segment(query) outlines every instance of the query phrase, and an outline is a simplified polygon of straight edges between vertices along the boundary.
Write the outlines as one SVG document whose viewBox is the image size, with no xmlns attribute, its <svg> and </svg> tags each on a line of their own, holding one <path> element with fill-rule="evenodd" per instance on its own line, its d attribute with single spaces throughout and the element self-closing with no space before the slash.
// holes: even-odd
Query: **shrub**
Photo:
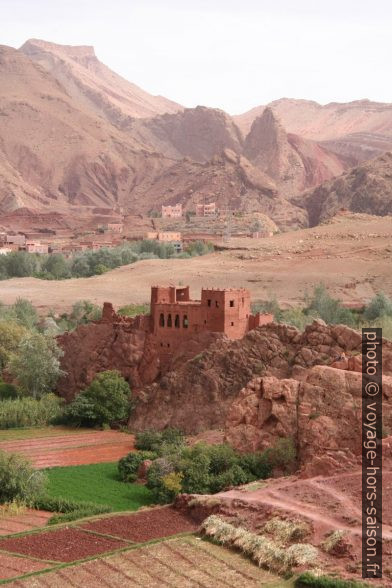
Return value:
<svg viewBox="0 0 392 588">
<path fill-rule="evenodd" d="M 111 424 L 115 422 L 124 420 L 129 414 L 130 406 L 130 389 L 128 384 L 118 371 L 107 371 L 97 374 L 93 381 L 87 389 L 78 395 L 74 401 L 66 408 L 66 415 L 69 420 L 79 425 L 83 424 L 89 426 Z"/>
<path fill-rule="evenodd" d="M 184 445 L 184 435 L 180 430 L 173 428 L 168 428 L 161 432 L 153 430 L 144 430 L 146 431 L 136 433 L 135 446 L 137 449 L 151 451 L 157 451 L 162 454 L 171 453 L 175 447 L 180 447 Z"/>
<path fill-rule="evenodd" d="M 0 401 L 6 399 L 14 399 L 18 397 L 18 393 L 17 389 L 14 385 L 4 382 L 0 381 Z"/>
<path fill-rule="evenodd" d="M 281 467 L 286 469 L 296 461 L 297 454 L 294 442 L 292 438 L 288 437 L 286 438 L 281 438 L 276 442 L 275 446 L 266 450 L 265 454 L 268 460 L 269 464 L 273 467 Z"/>
<path fill-rule="evenodd" d="M 355 325 L 355 318 L 352 312 L 342 306 L 339 300 L 334 299 L 328 294 L 327 290 L 323 284 L 318 285 L 320 286 L 315 287 L 312 300 L 305 312 L 310 315 L 314 314 L 318 316 L 328 324 L 345 324 L 349 326 Z"/>
<path fill-rule="evenodd" d="M 308 587 L 315 588 L 364 588 L 370 585 L 361 582 L 346 580 L 328 576 L 317 576 L 309 572 L 305 572 L 300 575 L 295 581 L 295 588 L 304 588 Z"/>
<path fill-rule="evenodd" d="M 53 394 L 48 394 L 37 400 L 33 398 L 25 397 L 0 401 L 0 428 L 3 429 L 23 427 L 44 426 L 57 421 L 63 415 L 63 400 Z"/>
<path fill-rule="evenodd" d="M 46 479 L 45 474 L 41 471 L 34 469 L 29 461 L 21 455 L 17 454 L 0 451 L 0 503 L 11 502 L 15 500 L 25 503 L 29 505 L 43 492 L 46 484 Z"/>
<path fill-rule="evenodd" d="M 153 452 L 149 451 L 141 451 L 130 453 L 126 456 L 120 459 L 118 466 L 118 470 L 120 479 L 125 482 L 135 482 L 137 478 L 138 469 L 142 462 L 146 460 L 152 460 L 156 458 L 157 454 Z"/>
<path fill-rule="evenodd" d="M 242 468 L 248 475 L 249 481 L 257 480 L 261 479 L 265 479 L 271 476 L 272 472 L 272 468 L 270 463 L 268 459 L 268 454 L 264 453 L 249 453 L 239 456 L 239 464 Z"/>
<path fill-rule="evenodd" d="M 371 300 L 369 304 L 364 311 L 364 315 L 365 319 L 372 321 L 379 318 L 386 316 L 392 316 L 392 300 L 382 292 L 380 292 Z"/>
</svg>

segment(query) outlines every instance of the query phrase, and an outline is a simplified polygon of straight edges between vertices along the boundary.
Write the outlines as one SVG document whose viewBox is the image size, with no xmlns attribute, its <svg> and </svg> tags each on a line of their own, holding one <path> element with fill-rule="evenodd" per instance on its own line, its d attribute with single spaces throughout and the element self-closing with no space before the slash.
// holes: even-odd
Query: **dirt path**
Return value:
<svg viewBox="0 0 392 588">
<path fill-rule="evenodd" d="M 319 535 L 327 529 L 331 530 L 340 529 L 345 531 L 351 536 L 362 537 L 361 515 L 361 510 L 347 494 L 336 488 L 334 484 L 340 477 L 319 477 L 309 480 L 289 480 L 270 485 L 253 491 L 245 491 L 241 489 L 220 493 L 219 496 L 228 500 L 236 499 L 253 504 L 272 506 L 287 512 L 303 516 L 311 522 L 315 529 L 319 528 Z M 392 526 L 383 524 L 383 539 L 392 540 Z M 309 489 L 316 491 L 317 495 L 311 499 L 306 495 Z M 361 472 L 357 471 L 353 475 L 360 485 Z M 335 507 L 328 499 L 332 497 L 339 508 L 335 511 Z M 383 475 L 388 476 L 392 471 L 386 470 Z M 349 525 L 346 520 L 352 517 L 352 521 Z M 298 500 L 298 494 L 302 497 Z"/>
</svg>

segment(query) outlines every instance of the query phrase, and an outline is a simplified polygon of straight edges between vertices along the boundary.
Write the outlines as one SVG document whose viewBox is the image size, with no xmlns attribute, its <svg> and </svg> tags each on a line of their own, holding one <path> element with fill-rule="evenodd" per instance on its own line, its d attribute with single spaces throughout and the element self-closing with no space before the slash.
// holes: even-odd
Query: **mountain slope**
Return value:
<svg viewBox="0 0 392 588">
<path fill-rule="evenodd" d="M 313 101 L 283 98 L 272 102 L 268 106 L 278 115 L 287 131 L 299 135 L 303 138 L 325 143 L 327 148 L 351 160 L 352 165 L 371 158 L 381 153 L 392 149 L 392 103 L 379 103 L 366 100 L 360 100 L 347 103 L 332 103 L 325 105 L 321 105 Z M 243 132 L 247 133 L 251 127 L 253 121 L 264 112 L 267 106 L 259 106 L 243 114 L 233 117 L 236 122 Z"/>
<path fill-rule="evenodd" d="M 383 216 L 392 214 L 392 153 L 388 152 L 376 158 L 352 169 L 334 180 L 324 183 L 302 197 L 308 211 L 310 226 L 314 226 L 331 217 L 340 209 L 344 208 L 354 212 L 371 214 Z"/>
<path fill-rule="evenodd" d="M 293 134 L 287 134 L 276 114 L 269 106 L 262 114 L 254 120 L 250 131 L 245 140 L 244 149 L 244 154 L 255 166 L 273 179 L 276 183 L 281 194 L 289 198 L 309 187 L 317 185 L 342 173 L 348 167 L 337 156 L 321 147 L 316 143 Z"/>
<path fill-rule="evenodd" d="M 172 113 L 183 110 L 181 106 L 161 96 L 153 96 L 115 73 L 97 59 L 93 46 L 65 46 L 34 39 L 30 39 L 21 48 L 22 52 L 35 62 L 39 64 L 62 84 L 69 95 L 90 111 L 105 118 L 115 125 L 124 125 L 130 117 L 150 117 L 168 112 Z"/>
</svg>

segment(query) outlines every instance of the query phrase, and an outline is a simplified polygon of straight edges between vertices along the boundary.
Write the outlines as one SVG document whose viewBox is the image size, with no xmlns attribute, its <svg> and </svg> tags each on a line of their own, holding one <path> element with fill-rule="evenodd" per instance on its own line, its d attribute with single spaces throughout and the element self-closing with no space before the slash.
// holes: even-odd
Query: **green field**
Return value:
<svg viewBox="0 0 392 588">
<path fill-rule="evenodd" d="M 50 497 L 63 498 L 71 500 L 92 502 L 98 504 L 111 506 L 114 511 L 121 511 L 136 510 L 142 506 L 149 505 L 153 503 L 150 491 L 143 485 L 126 483 L 119 481 L 117 473 L 117 462 L 88 465 L 51 468 L 47 470 L 48 478 L 48 493 Z"/>
</svg>

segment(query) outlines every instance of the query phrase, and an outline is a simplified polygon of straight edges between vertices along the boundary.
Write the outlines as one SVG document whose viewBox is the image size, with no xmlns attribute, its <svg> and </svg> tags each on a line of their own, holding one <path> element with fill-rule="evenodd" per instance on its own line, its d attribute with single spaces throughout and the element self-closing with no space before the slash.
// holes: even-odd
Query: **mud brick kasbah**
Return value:
<svg viewBox="0 0 392 588">
<path fill-rule="evenodd" d="M 151 291 L 151 312 L 149 317 L 145 317 L 149 322 L 148 329 L 156 341 L 158 351 L 173 351 L 183 342 L 199 333 L 206 332 L 224 333 L 229 339 L 240 339 L 250 330 L 273 321 L 273 315 L 265 313 L 251 314 L 250 293 L 245 289 L 232 289 L 202 288 L 200 301 L 191 299 L 189 286 L 178 288 L 174 286 L 152 286 Z M 102 320 L 110 321 L 116 316 L 110 303 L 105 303 Z"/>
</svg>

